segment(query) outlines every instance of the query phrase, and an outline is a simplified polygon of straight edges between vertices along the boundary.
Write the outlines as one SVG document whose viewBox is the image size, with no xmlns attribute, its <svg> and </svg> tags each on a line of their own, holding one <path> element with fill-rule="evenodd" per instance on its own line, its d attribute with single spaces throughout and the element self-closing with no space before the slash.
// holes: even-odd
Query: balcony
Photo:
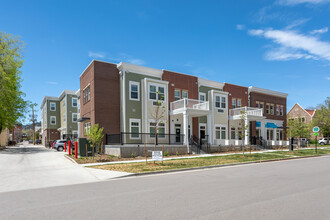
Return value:
<svg viewBox="0 0 330 220">
<path fill-rule="evenodd" d="M 263 109 L 259 108 L 247 107 L 240 107 L 242 108 L 238 108 L 232 109 L 229 111 L 230 119 L 235 120 L 242 119 L 242 115 L 246 113 L 248 119 L 259 119 L 263 118 Z"/>
<path fill-rule="evenodd" d="M 201 100 L 187 99 L 183 99 L 172 102 L 171 103 L 171 114 L 179 114 L 184 112 L 185 111 L 189 111 L 198 115 L 198 114 L 202 114 L 202 115 L 209 111 L 209 102 L 199 101 Z"/>
</svg>

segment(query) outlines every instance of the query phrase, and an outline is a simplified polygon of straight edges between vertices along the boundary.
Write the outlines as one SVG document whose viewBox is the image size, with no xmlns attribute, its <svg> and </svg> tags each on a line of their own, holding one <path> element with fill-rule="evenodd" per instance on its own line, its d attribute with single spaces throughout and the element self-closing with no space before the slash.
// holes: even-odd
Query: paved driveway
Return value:
<svg viewBox="0 0 330 220">
<path fill-rule="evenodd" d="M 64 157 L 64 153 L 49 149 L 42 146 L 30 145 L 18 145 L 15 147 L 11 147 L 0 152 L 0 192 L 2 192 L 47 187 L 83 183 L 99 181 L 123 175 L 126 173 L 108 171 L 82 167 L 72 162 Z"/>
</svg>

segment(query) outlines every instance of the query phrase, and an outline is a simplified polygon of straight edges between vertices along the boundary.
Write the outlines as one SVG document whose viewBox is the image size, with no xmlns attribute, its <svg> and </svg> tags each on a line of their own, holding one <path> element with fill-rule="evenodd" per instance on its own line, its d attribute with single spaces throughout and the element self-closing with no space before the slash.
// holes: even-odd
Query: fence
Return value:
<svg viewBox="0 0 330 220">
<path fill-rule="evenodd" d="M 140 133 L 120 132 L 122 133 L 114 134 L 107 134 L 106 137 L 106 144 L 109 145 L 114 145 L 135 144 L 155 144 L 155 142 L 157 146 L 159 144 L 172 145 L 183 145 L 184 139 L 184 135 L 182 134 L 159 134 L 155 135 L 154 133 Z"/>
</svg>

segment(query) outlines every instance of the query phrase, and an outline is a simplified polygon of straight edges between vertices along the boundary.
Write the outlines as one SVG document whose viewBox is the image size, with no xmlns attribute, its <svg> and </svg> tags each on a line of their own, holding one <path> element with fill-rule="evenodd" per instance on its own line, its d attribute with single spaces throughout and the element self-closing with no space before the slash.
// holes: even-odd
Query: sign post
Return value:
<svg viewBox="0 0 330 220">
<path fill-rule="evenodd" d="M 315 153 L 317 153 L 317 136 L 320 134 L 318 132 L 320 131 L 319 127 L 315 126 L 314 128 L 313 126 L 313 134 L 315 137 Z"/>
</svg>

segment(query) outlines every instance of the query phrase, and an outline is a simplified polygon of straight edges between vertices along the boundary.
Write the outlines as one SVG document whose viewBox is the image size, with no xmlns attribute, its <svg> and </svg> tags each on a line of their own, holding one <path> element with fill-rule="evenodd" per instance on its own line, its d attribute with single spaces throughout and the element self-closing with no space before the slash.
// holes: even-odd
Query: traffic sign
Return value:
<svg viewBox="0 0 330 220">
<path fill-rule="evenodd" d="M 318 133 L 320 130 L 320 128 L 316 126 L 314 128 L 313 126 L 313 131 L 314 133 Z"/>
<path fill-rule="evenodd" d="M 319 136 L 319 133 L 313 133 L 314 136 Z"/>
</svg>

